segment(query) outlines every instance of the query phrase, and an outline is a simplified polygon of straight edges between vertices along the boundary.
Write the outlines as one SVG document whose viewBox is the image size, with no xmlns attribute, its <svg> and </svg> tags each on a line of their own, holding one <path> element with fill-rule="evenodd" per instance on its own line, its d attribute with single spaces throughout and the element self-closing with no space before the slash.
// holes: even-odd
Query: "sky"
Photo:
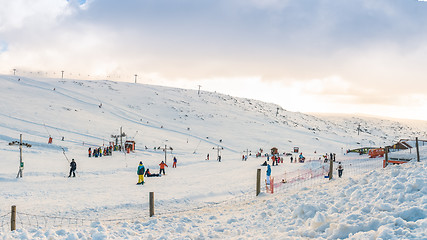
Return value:
<svg viewBox="0 0 427 240">
<path fill-rule="evenodd" d="M 427 120 L 427 83 L 424 70 L 427 57 L 427 2 L 414 0 L 218 0 L 128 0 L 122 1 L 102 0 L 0 0 L 0 73 L 21 75 L 27 74 L 57 77 L 64 71 L 64 78 L 99 79 L 133 82 L 170 86 L 206 90 L 276 103 L 288 111 L 368 114 L 392 117 Z"/>
</svg>

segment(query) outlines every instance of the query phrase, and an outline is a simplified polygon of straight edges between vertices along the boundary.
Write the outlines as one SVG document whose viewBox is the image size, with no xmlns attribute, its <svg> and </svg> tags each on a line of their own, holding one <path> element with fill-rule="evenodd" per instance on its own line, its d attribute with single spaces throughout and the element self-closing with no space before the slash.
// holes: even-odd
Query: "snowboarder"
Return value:
<svg viewBox="0 0 427 240">
<path fill-rule="evenodd" d="M 175 156 L 174 156 L 173 160 L 173 164 L 172 168 L 176 168 L 177 160 Z"/>
<path fill-rule="evenodd" d="M 77 176 L 75 175 L 76 167 L 76 163 L 74 159 L 73 158 L 70 164 L 70 169 L 69 176 L 68 175 L 69 179 L 73 173 L 73 177 Z"/>
<path fill-rule="evenodd" d="M 140 161 L 137 172 L 138 177 L 139 175 L 138 182 L 137 184 L 139 185 L 143 185 L 144 183 L 144 178 L 145 168 L 142 162 L 143 161 Z"/>
<path fill-rule="evenodd" d="M 150 173 L 150 169 L 149 171 L 148 167 L 144 175 L 144 176 L 149 177 L 159 177 L 162 175 L 158 174 L 154 174 Z"/>
<path fill-rule="evenodd" d="M 342 176 L 343 170 L 343 168 L 340 161 L 337 169 L 338 171 L 338 175 L 340 179 Z"/>
<path fill-rule="evenodd" d="M 168 167 L 168 165 L 166 165 L 163 161 L 159 164 L 160 168 L 160 173 L 159 173 L 160 175 L 163 171 L 164 176 L 165 174 L 165 166 Z"/>
</svg>

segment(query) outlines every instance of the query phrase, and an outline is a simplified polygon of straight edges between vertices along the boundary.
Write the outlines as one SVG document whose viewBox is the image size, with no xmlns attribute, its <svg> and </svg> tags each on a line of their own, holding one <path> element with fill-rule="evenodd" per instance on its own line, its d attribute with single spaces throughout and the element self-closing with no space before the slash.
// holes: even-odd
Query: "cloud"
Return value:
<svg viewBox="0 0 427 240">
<path fill-rule="evenodd" d="M 374 96 L 405 95 L 426 95 L 427 83 L 424 79 L 427 33 L 424 29 L 427 21 L 427 4 L 415 1 L 359 0 L 340 1 L 332 0 L 251 0 L 247 1 L 237 0 L 177 1 L 168 0 L 124 1 L 107 0 L 71 1 L 42 0 L 38 1 L 23 0 L 1 1 L 0 16 L 0 71 L 7 72 L 13 68 L 37 71 L 64 71 L 84 75 L 114 76 L 118 79 L 133 79 L 134 74 L 141 76 L 155 76 L 172 81 L 184 79 L 191 84 L 199 81 L 224 79 L 240 83 L 245 79 L 249 82 L 285 87 L 291 87 L 312 98 L 324 96 L 342 102 L 360 104 L 368 101 L 374 103 L 399 103 L 389 99 Z"/>
<path fill-rule="evenodd" d="M 42 0 L 38 1 L 24 0 L 16 0 L 12 1 L 2 0 L 0 2 L 1 6 L 0 11 L 0 32 L 5 32 L 17 29 L 26 29 L 32 27 L 39 28 L 42 26 L 49 27 L 57 23 L 58 20 L 71 14 L 72 12 L 70 6 L 72 5 L 66 1 Z"/>
</svg>

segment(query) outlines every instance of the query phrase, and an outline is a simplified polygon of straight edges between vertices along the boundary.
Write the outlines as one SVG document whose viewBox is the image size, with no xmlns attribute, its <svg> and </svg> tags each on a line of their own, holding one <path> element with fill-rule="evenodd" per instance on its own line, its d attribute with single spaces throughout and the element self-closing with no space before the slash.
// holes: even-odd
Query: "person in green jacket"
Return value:
<svg viewBox="0 0 427 240">
<path fill-rule="evenodd" d="M 137 184 L 139 185 L 143 185 L 144 183 L 144 178 L 145 168 L 141 160 L 138 167 L 137 173 L 139 177 L 138 182 Z"/>
</svg>

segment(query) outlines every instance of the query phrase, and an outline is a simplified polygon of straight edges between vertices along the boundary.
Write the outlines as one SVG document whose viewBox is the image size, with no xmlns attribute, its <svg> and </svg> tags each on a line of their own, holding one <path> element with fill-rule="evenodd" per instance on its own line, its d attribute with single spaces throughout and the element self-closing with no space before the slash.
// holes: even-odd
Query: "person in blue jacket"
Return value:
<svg viewBox="0 0 427 240">
<path fill-rule="evenodd" d="M 143 185 L 144 183 L 144 178 L 145 168 L 141 160 L 138 167 L 137 173 L 139 177 L 138 182 L 137 184 L 139 185 Z"/>
<path fill-rule="evenodd" d="M 267 177 L 266 176 L 267 180 L 267 184 L 270 184 L 271 168 L 270 164 L 267 165 L 267 169 L 266 173 Z"/>
</svg>

